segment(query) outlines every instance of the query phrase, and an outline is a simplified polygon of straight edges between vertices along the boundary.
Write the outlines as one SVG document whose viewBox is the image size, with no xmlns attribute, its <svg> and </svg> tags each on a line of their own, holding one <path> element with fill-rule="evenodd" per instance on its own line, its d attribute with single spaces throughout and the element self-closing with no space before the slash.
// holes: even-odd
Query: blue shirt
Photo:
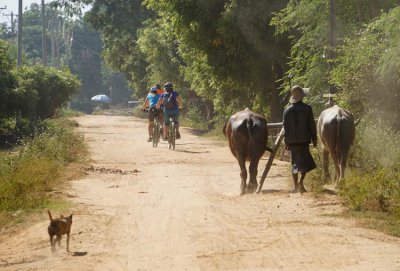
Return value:
<svg viewBox="0 0 400 271">
<path fill-rule="evenodd" d="M 155 107 L 161 95 L 157 94 L 149 93 L 146 98 L 148 99 L 149 103 L 149 107 L 152 108 L 150 107 Z"/>
</svg>

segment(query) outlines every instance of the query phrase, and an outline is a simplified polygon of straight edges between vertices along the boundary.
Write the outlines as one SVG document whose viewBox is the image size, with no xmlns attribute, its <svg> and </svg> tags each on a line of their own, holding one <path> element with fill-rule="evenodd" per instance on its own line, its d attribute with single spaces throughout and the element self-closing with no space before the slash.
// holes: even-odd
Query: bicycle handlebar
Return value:
<svg viewBox="0 0 400 271">
<path fill-rule="evenodd" d="M 145 108 L 140 111 L 145 112 L 149 112 L 149 107 Z M 179 108 L 178 107 L 179 111 L 185 110 L 185 107 L 181 107 L 183 108 Z M 160 109 L 162 108 L 158 109 L 158 110 L 162 110 Z"/>
</svg>

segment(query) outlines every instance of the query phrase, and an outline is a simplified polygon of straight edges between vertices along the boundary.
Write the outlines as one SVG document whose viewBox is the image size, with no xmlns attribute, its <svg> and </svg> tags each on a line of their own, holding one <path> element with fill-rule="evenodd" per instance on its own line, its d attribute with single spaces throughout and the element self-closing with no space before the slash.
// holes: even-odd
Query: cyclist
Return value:
<svg viewBox="0 0 400 271">
<path fill-rule="evenodd" d="M 156 108 L 157 103 L 160 99 L 161 95 L 157 93 L 157 87 L 155 86 L 153 87 L 151 87 L 151 88 L 145 99 L 145 101 L 142 107 L 143 112 L 147 107 L 149 107 L 148 116 L 149 121 L 148 130 L 149 137 L 147 141 L 147 142 L 151 142 L 152 140 L 152 133 L 154 125 L 154 120 L 157 115 L 161 123 L 163 123 L 163 115 L 161 110 Z"/>
<path fill-rule="evenodd" d="M 156 106 L 158 109 L 162 106 L 164 107 L 163 112 L 164 110 L 164 125 L 163 129 L 164 133 L 163 140 L 166 141 L 167 139 L 168 130 L 170 123 L 170 118 L 173 118 L 175 122 L 176 134 L 176 140 L 181 138 L 179 130 L 179 109 L 183 108 L 183 103 L 181 98 L 178 93 L 179 92 L 174 91 L 172 82 L 167 82 L 164 86 L 164 92 L 161 96 Z"/>
<path fill-rule="evenodd" d="M 157 89 L 157 94 L 161 94 L 160 95 L 164 93 L 164 90 L 162 89 L 160 84 L 156 84 L 155 86 Z"/>
</svg>

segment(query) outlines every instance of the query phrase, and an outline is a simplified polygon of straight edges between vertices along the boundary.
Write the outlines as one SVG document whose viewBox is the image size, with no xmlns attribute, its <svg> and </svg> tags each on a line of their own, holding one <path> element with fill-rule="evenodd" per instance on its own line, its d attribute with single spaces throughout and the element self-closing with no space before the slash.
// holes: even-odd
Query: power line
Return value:
<svg viewBox="0 0 400 271">
<path fill-rule="evenodd" d="M 99 52 L 89 47 L 88 47 L 85 45 L 79 42 L 74 39 L 72 39 L 72 42 L 77 44 L 87 49 L 100 56 L 101 56 L 101 52 Z"/>
</svg>

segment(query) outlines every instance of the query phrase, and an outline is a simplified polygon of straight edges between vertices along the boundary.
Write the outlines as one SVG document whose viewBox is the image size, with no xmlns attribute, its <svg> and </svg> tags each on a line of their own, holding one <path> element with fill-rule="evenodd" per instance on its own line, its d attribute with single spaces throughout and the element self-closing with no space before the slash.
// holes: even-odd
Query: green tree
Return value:
<svg viewBox="0 0 400 271">
<path fill-rule="evenodd" d="M 102 68 L 103 83 L 102 88 L 102 93 L 109 94 L 112 99 L 112 104 L 120 104 L 127 105 L 128 100 L 129 101 L 132 94 L 132 90 L 129 87 L 125 78 L 123 74 L 119 72 L 114 72 L 108 69 L 106 65 L 103 65 Z"/>
<path fill-rule="evenodd" d="M 266 2 L 254 1 L 158 1 L 146 0 L 145 3 L 148 8 L 154 10 L 162 20 L 161 26 L 167 31 L 176 42 L 175 46 L 178 56 L 183 62 L 179 69 L 192 89 L 202 96 L 212 99 L 218 110 L 226 114 L 247 106 L 264 113 L 268 113 L 268 106 L 279 104 L 276 80 L 282 78 L 288 47 L 285 39 L 277 40 L 274 36 L 274 30 L 269 25 L 272 11 L 276 11 L 285 6 L 286 1 L 270 1 Z M 280 116 L 279 110 L 274 110 L 274 118 Z"/>
<path fill-rule="evenodd" d="M 47 58 L 48 62 L 47 65 L 53 65 L 59 67 L 66 65 L 66 55 L 69 44 L 70 37 L 69 32 L 68 21 L 64 12 L 56 9 L 48 3 L 45 7 L 46 13 L 46 19 L 45 23 L 46 27 L 46 35 L 45 39 L 47 50 Z M 23 14 L 24 23 L 23 44 L 25 57 L 30 64 L 42 63 L 42 26 L 41 7 L 37 3 L 32 3 L 30 7 Z"/>
<path fill-rule="evenodd" d="M 107 0 L 97 0 L 92 2 L 92 9 L 86 13 L 85 18 L 97 30 L 101 32 L 104 46 L 103 56 L 111 69 L 122 72 L 130 82 L 131 87 L 135 90 L 146 90 L 148 86 L 146 78 L 146 71 L 147 63 L 142 53 L 137 46 L 137 32 L 144 22 L 151 14 L 141 5 L 141 1 Z"/>
<path fill-rule="evenodd" d="M 81 3 L 92 3 L 92 8 L 85 18 L 102 33 L 105 51 L 105 59 L 111 67 L 124 73 L 136 91 L 144 91 L 156 81 L 169 80 L 176 82 L 178 89 L 192 89 L 202 96 L 213 100 L 216 108 L 226 113 L 248 106 L 267 114 L 269 106 L 279 105 L 278 89 L 280 84 L 275 82 L 283 76 L 289 44 L 284 38 L 275 39 L 273 28 L 269 26 L 272 12 L 284 7 L 287 1 L 271 1 L 265 2 L 226 0 L 204 1 L 124 1 L 96 0 L 94 1 L 77 1 Z M 273 110 L 275 117 L 280 116 L 279 110 Z M 65 6 L 71 7 L 66 1 L 58 1 Z"/>
<path fill-rule="evenodd" d="M 41 9 L 39 5 L 33 2 L 28 10 L 23 13 L 24 26 L 23 31 L 23 43 L 24 49 L 26 56 L 31 62 L 36 63 L 41 63 L 42 53 L 42 28 L 41 13 Z M 48 48 L 50 48 L 50 40 L 47 36 L 46 40 Z M 48 25 L 48 19 L 45 24 Z"/>
<path fill-rule="evenodd" d="M 303 1 L 291 0 L 285 8 L 275 14 L 272 23 L 276 28 L 278 34 L 290 35 L 292 43 L 289 62 L 290 68 L 287 72 L 294 75 L 294 82 L 304 86 L 311 87 L 313 98 L 315 105 L 320 105 L 321 98 L 320 94 L 328 92 L 331 73 L 333 71 L 334 63 L 330 64 L 328 59 L 329 47 L 328 37 L 329 25 L 329 1 L 323 0 L 317 0 Z M 369 0 L 358 0 L 354 1 L 338 0 L 336 2 L 337 37 L 339 45 L 345 40 L 352 40 L 355 34 L 366 24 L 381 14 L 381 12 L 385 12 L 397 5 L 400 1 L 396 0 L 385 0 L 381 1 Z"/>
<path fill-rule="evenodd" d="M 70 23 L 71 39 L 71 44 L 68 53 L 69 54 L 68 61 L 68 65 L 72 73 L 77 75 L 81 82 L 82 82 L 80 91 L 77 95 L 76 99 L 82 102 L 89 102 L 91 97 L 97 94 L 101 93 L 102 81 L 102 76 L 101 72 L 102 62 L 101 55 L 102 49 L 102 45 L 99 33 L 91 28 L 90 28 L 88 24 L 83 21 L 78 20 Z"/>
<path fill-rule="evenodd" d="M 32 120 L 49 118 L 53 116 L 57 108 L 59 108 L 63 105 L 79 90 L 80 84 L 79 80 L 67 70 L 58 70 L 52 67 L 45 67 L 41 65 L 36 65 L 34 66 L 24 66 L 15 71 L 18 83 L 17 92 L 18 96 L 17 103 L 17 107 L 22 114 L 22 117 L 31 119 Z"/>
<path fill-rule="evenodd" d="M 6 41 L 0 40 L 0 125 L 4 118 L 9 117 L 14 115 L 16 110 L 16 94 L 14 90 L 16 83 L 16 79 L 11 71 L 15 66 L 15 61 L 12 52 L 10 44 Z"/>
<path fill-rule="evenodd" d="M 131 94 L 123 93 L 127 90 L 126 86 L 122 87 L 125 83 L 123 77 L 116 75 L 109 75 L 113 78 L 104 79 L 108 82 L 103 83 L 103 79 L 102 70 L 106 70 L 101 56 L 102 52 L 102 42 L 99 33 L 92 28 L 87 22 L 79 18 L 67 18 L 67 12 L 58 8 L 51 3 L 46 5 L 46 39 L 48 59 L 49 65 L 51 62 L 51 36 L 53 36 L 54 44 L 55 65 L 58 67 L 68 66 L 73 74 L 77 75 L 81 82 L 81 88 L 75 97 L 71 105 L 77 109 L 90 112 L 92 106 L 90 98 L 97 94 L 102 93 L 109 94 L 109 85 L 105 92 L 102 84 L 109 84 L 111 79 L 115 85 L 114 94 L 114 102 L 125 102 Z M 42 26 L 40 5 L 36 4 L 32 4 L 24 13 L 24 41 L 25 56 L 29 63 L 41 63 L 42 51 Z M 119 98 L 120 90 L 125 99 Z M 54 30 L 52 35 L 52 27 L 54 26 Z"/>
<path fill-rule="evenodd" d="M 398 42 L 400 35 L 400 30 L 398 26 L 400 23 L 400 6 L 387 13 L 383 13 L 378 19 L 372 21 L 353 38 L 345 39 L 343 44 L 338 51 L 337 65 L 332 74 L 332 82 L 338 86 L 342 91 L 341 96 L 342 101 L 348 105 L 357 115 L 368 115 L 376 121 L 382 122 L 384 120 L 391 126 L 398 129 L 400 126 L 397 120 L 400 116 L 400 111 L 398 105 L 400 98 L 399 90 L 400 86 L 400 48 Z"/>
</svg>

